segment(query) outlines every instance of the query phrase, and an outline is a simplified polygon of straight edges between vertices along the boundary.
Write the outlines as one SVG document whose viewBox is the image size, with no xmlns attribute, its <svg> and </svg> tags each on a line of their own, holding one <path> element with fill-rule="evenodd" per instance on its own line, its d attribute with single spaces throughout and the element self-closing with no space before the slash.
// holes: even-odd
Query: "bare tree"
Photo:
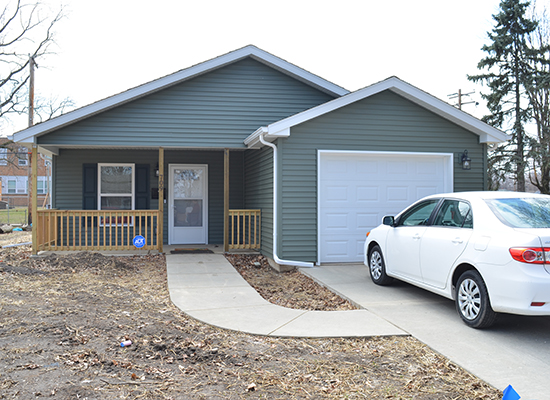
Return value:
<svg viewBox="0 0 550 400">
<path fill-rule="evenodd" d="M 534 16 L 539 22 L 538 29 L 527 38 L 532 48 L 538 50 L 529 57 L 526 67 L 528 71 L 525 75 L 531 78 L 525 82 L 526 92 L 528 96 L 531 109 L 531 117 L 535 124 L 536 128 L 535 134 L 529 137 L 530 145 L 528 155 L 531 170 L 529 176 L 531 182 L 541 193 L 550 194 L 550 23 L 545 9 L 539 15 L 535 15 L 535 10 L 533 9 Z"/>
<path fill-rule="evenodd" d="M 55 35 L 54 27 L 63 17 L 63 10 L 53 14 L 38 1 L 30 2 L 11 0 L 0 12 L 0 126 L 4 125 L 11 116 L 28 112 L 28 103 L 29 63 L 31 58 L 37 63 L 51 53 L 51 47 L 54 43 Z M 35 111 L 41 120 L 48 119 L 41 115 L 46 110 L 46 116 L 50 117 L 63 111 L 68 106 L 73 104 L 67 99 L 57 103 L 50 100 L 37 99 Z"/>
</svg>

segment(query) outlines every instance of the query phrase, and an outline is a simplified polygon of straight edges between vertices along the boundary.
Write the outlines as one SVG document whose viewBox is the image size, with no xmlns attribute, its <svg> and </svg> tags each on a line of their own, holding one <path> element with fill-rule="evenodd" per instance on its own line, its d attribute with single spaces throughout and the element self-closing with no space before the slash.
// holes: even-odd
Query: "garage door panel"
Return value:
<svg viewBox="0 0 550 400">
<path fill-rule="evenodd" d="M 359 176 L 364 175 L 368 176 L 371 175 L 375 175 L 379 173 L 380 165 L 378 161 L 368 161 L 358 160 L 356 163 L 356 171 Z"/>
<path fill-rule="evenodd" d="M 329 184 L 323 192 L 324 197 L 327 203 L 336 202 L 348 202 L 348 193 L 349 187 L 341 185 L 338 186 Z"/>
<path fill-rule="evenodd" d="M 323 221 L 322 228 L 333 233 L 340 231 L 347 231 L 349 227 L 349 222 L 348 213 L 327 212 L 325 215 L 326 217 Z"/>
<path fill-rule="evenodd" d="M 368 203 L 381 201 L 380 200 L 378 187 L 372 186 L 356 186 L 356 201 L 360 203 Z"/>
<path fill-rule="evenodd" d="M 376 226 L 380 224 L 382 217 L 379 212 L 368 213 L 362 212 L 364 213 L 356 213 L 356 219 L 355 217 L 356 224 L 356 228 L 359 229 L 369 230 L 372 226 Z"/>
<path fill-rule="evenodd" d="M 416 196 L 414 196 L 418 199 L 431 195 L 431 194 L 440 193 L 444 191 L 444 189 L 442 186 L 434 185 L 432 186 L 420 186 L 416 187 Z"/>
<path fill-rule="evenodd" d="M 386 195 L 386 200 L 389 202 L 406 202 L 410 198 L 409 191 L 409 186 L 388 186 L 385 191 Z"/>
<path fill-rule="evenodd" d="M 387 161 L 386 164 L 386 170 L 387 174 L 393 177 L 393 176 L 398 175 L 396 176 L 402 175 L 407 176 L 409 173 L 409 164 L 405 161 Z"/>
<path fill-rule="evenodd" d="M 380 224 L 383 216 L 396 214 L 416 200 L 428 195 L 446 191 L 446 181 L 452 182 L 451 169 L 446 167 L 450 155 L 431 155 L 363 153 L 321 153 L 319 191 L 319 262 L 360 262 L 364 259 L 362 253 L 366 233 Z"/>
<path fill-rule="evenodd" d="M 342 259 L 342 257 L 346 257 L 349 252 L 349 240 L 327 240 L 325 244 L 326 248 L 326 252 L 325 256 L 327 260 L 337 261 Z"/>
<path fill-rule="evenodd" d="M 437 176 L 440 172 L 440 164 L 434 161 L 421 161 L 416 163 L 416 174 L 421 175 L 425 175 L 432 177 Z"/>
</svg>

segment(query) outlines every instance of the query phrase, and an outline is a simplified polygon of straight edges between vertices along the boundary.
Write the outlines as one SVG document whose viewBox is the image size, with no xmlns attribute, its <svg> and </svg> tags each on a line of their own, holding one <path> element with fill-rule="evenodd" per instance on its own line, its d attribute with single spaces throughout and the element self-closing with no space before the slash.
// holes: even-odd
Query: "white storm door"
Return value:
<svg viewBox="0 0 550 400">
<path fill-rule="evenodd" d="M 208 174 L 207 165 L 197 165 L 171 164 L 169 167 L 169 187 L 168 191 L 169 195 L 169 244 L 207 244 L 207 228 L 208 224 L 207 217 L 207 202 Z"/>
</svg>

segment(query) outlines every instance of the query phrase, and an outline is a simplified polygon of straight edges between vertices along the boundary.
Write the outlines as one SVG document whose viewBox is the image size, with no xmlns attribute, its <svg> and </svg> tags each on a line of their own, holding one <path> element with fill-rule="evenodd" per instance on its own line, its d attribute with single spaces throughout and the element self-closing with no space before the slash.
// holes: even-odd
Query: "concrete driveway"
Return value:
<svg viewBox="0 0 550 400">
<path fill-rule="evenodd" d="M 369 277 L 367 268 L 362 264 L 342 264 L 300 269 L 301 272 L 412 335 L 433 349 L 500 390 L 511 384 L 523 399 L 550 399 L 550 317 L 529 317 L 502 315 L 494 327 L 484 330 L 477 330 L 467 327 L 456 313 L 454 302 L 408 284 L 397 281 L 392 286 L 384 287 L 376 286 Z"/>
</svg>

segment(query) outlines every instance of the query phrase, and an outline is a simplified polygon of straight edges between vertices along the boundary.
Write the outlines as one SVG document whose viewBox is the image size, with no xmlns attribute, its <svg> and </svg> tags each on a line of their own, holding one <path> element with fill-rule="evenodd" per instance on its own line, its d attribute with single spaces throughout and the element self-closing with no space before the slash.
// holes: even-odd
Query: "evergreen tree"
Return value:
<svg viewBox="0 0 550 400">
<path fill-rule="evenodd" d="M 526 107 L 525 86 L 526 59 L 533 54 L 527 43 L 527 37 L 537 28 L 537 22 L 526 18 L 526 12 L 531 3 L 518 0 L 501 0 L 499 13 L 492 16 L 497 25 L 487 34 L 492 43 L 481 48 L 488 54 L 478 64 L 478 69 L 487 71 L 485 73 L 468 77 L 470 81 L 486 83 L 491 93 L 481 95 L 487 102 L 487 106 L 491 114 L 482 118 L 486 122 L 507 131 L 511 134 L 510 142 L 496 147 L 492 152 L 490 163 L 496 170 L 489 174 L 502 178 L 511 171 L 515 176 L 518 191 L 525 191 L 525 135 L 524 124 L 529 118 L 529 111 Z"/>
</svg>

